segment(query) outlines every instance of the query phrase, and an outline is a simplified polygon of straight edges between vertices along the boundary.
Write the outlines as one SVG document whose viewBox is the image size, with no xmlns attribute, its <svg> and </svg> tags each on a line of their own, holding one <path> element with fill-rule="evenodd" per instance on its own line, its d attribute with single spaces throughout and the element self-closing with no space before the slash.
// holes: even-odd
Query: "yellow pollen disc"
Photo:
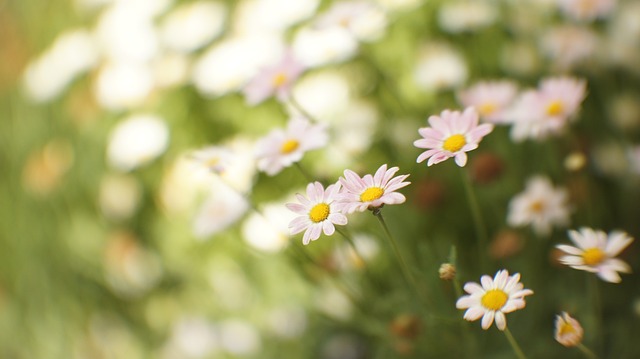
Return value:
<svg viewBox="0 0 640 359">
<path fill-rule="evenodd" d="M 495 311 L 500 309 L 507 303 L 508 296 L 505 292 L 499 289 L 494 289 L 486 292 L 481 299 L 481 305 L 490 310 L 494 310 Z"/>
<path fill-rule="evenodd" d="M 278 73 L 273 79 L 273 84 L 275 87 L 279 87 L 283 85 L 284 85 L 287 80 L 287 76 L 286 75 L 282 73 Z"/>
<path fill-rule="evenodd" d="M 281 147 L 280 150 L 282 154 L 288 154 L 296 150 L 299 146 L 299 142 L 296 140 L 291 139 L 284 142 Z"/>
<path fill-rule="evenodd" d="M 561 336 L 574 333 L 576 332 L 575 328 L 569 323 L 567 322 L 565 322 L 560 326 L 558 335 Z"/>
<path fill-rule="evenodd" d="M 493 103 L 489 102 L 483 104 L 478 107 L 478 110 L 481 115 L 486 116 L 491 114 L 497 110 L 497 106 Z"/>
<path fill-rule="evenodd" d="M 585 250 L 583 254 L 582 255 L 583 260 L 586 265 L 596 265 L 603 261 L 605 257 L 605 254 L 601 249 L 597 248 L 590 248 L 586 250 Z"/>
<path fill-rule="evenodd" d="M 464 135 L 458 134 L 456 134 L 451 136 L 445 140 L 443 145 L 443 149 L 453 153 L 459 151 L 465 144 L 466 146 L 466 140 Z"/>
<path fill-rule="evenodd" d="M 384 190 L 382 188 L 378 187 L 370 187 L 365 190 L 360 196 L 360 200 L 363 202 L 367 202 L 372 201 L 378 199 L 384 194 Z"/>
<path fill-rule="evenodd" d="M 309 215 L 310 220 L 315 223 L 321 222 L 327 219 L 330 213 L 330 207 L 328 204 L 324 203 L 318 203 L 310 210 Z"/>
<path fill-rule="evenodd" d="M 558 100 L 552 102 L 547 106 L 546 111 L 548 115 L 552 116 L 556 116 L 562 114 L 564 110 L 564 106 L 562 102 Z"/>
<path fill-rule="evenodd" d="M 530 208 L 532 212 L 539 213 L 543 212 L 544 208 L 545 207 L 543 202 L 541 201 L 535 201 L 531 203 Z"/>
<path fill-rule="evenodd" d="M 212 157 L 214 158 L 211 158 L 206 161 L 206 165 L 209 167 L 213 167 L 219 164 L 220 162 L 220 158 L 216 157 Z"/>
</svg>

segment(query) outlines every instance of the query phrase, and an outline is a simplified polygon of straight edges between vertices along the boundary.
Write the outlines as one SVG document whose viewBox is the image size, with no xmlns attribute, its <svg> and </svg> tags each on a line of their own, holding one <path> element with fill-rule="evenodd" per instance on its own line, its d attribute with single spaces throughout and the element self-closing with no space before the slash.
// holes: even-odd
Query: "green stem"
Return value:
<svg viewBox="0 0 640 359">
<path fill-rule="evenodd" d="M 592 351 L 583 344 L 581 343 L 579 343 L 576 347 L 583 353 L 584 353 L 587 358 L 592 359 L 598 359 L 598 356 Z"/>
<path fill-rule="evenodd" d="M 598 278 L 594 275 L 589 275 L 589 291 L 591 292 L 592 302 L 592 306 L 594 322 L 593 329 L 593 336 L 595 339 L 596 346 L 594 347 L 597 353 L 602 346 L 602 337 L 601 333 L 602 323 L 602 307 L 598 283 Z"/>
<path fill-rule="evenodd" d="M 526 356 L 525 356 L 517 342 L 511 333 L 508 327 L 506 327 L 504 331 L 505 334 L 514 352 L 519 359 L 526 359 Z"/>
<path fill-rule="evenodd" d="M 466 171 L 461 171 L 466 194 L 468 199 L 476 232 L 477 243 L 480 261 L 482 268 L 487 268 L 486 257 L 484 254 L 487 249 L 488 239 L 487 229 L 485 227 L 478 201 L 474 193 L 470 177 Z"/>
<path fill-rule="evenodd" d="M 299 162 L 295 162 L 294 164 L 295 166 L 306 180 L 311 183 L 316 181 L 310 175 L 302 166 Z"/>
<path fill-rule="evenodd" d="M 317 118 L 316 118 L 303 108 L 295 98 L 292 92 L 289 97 L 289 101 L 292 106 L 297 110 L 305 117 L 312 122 L 317 123 L 319 122 Z"/>
</svg>

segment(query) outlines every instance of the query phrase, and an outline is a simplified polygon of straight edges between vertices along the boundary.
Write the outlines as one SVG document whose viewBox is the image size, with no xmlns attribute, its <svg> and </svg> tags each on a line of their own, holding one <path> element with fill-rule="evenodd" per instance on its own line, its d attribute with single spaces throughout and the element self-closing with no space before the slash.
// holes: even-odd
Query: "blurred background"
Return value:
<svg viewBox="0 0 640 359">
<path fill-rule="evenodd" d="M 522 282 L 534 291 L 525 309 L 509 315 L 509 326 L 530 358 L 579 358 L 582 354 L 553 340 L 553 316 L 566 309 L 584 323 L 585 341 L 605 358 L 640 358 L 640 281 L 637 274 L 625 275 L 621 284 L 598 283 L 596 289 L 589 287 L 588 274 L 559 265 L 554 245 L 567 242 L 566 229 L 587 226 L 607 231 L 618 229 L 640 237 L 640 3 L 636 1 L 474 0 L 374 0 L 366 1 L 290 0 L 0 0 L 0 291 L 0 358 L 330 358 L 513 358 L 501 332 L 463 321 L 452 284 L 437 277 L 441 263 L 455 261 L 461 284 L 503 268 L 522 273 Z M 254 143 L 274 128 L 284 127 L 296 107 L 273 99 L 249 106 L 241 90 L 260 70 L 278 60 L 285 51 L 292 51 L 307 68 L 292 90 L 299 105 L 330 128 L 330 145 L 305 155 L 300 168 L 325 185 L 335 182 L 347 167 L 361 174 L 373 173 L 382 163 L 400 167 L 400 174 L 410 174 L 405 204 L 384 209 L 386 219 L 421 282 L 427 287 L 437 312 L 427 315 L 404 280 L 376 219 L 366 213 L 352 216 L 347 227 L 359 254 L 337 233 L 302 247 L 301 235 L 289 236 L 287 225 L 294 215 L 284 207 L 309 181 L 295 166 L 269 177 L 255 168 Z M 536 87 L 542 78 L 567 74 L 587 81 L 587 97 L 567 132 L 551 138 L 514 143 L 506 126 L 497 126 L 461 169 L 451 161 L 432 167 L 414 163 L 419 151 L 412 144 L 429 115 L 461 107 L 456 93 L 482 79 L 510 79 L 523 89 Z M 543 174 L 570 193 L 571 224 L 543 237 L 528 228 L 511 228 L 506 222 L 509 202 L 535 174 Z M 477 249 L 471 212 L 463 186 L 465 174 L 471 178 L 490 238 L 487 248 Z M 193 152 L 215 144 L 236 155 L 223 174 L 214 174 L 199 162 Z M 640 269 L 637 242 L 622 254 L 636 274 Z M 594 315 L 592 292 L 598 291 L 602 312 Z"/>
</svg>

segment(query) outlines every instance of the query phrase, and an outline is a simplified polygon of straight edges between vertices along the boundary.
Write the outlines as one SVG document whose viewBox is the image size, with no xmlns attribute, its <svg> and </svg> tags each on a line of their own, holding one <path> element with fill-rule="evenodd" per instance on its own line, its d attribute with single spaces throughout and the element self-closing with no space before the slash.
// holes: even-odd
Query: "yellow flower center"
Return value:
<svg viewBox="0 0 640 359">
<path fill-rule="evenodd" d="M 384 194 L 384 190 L 382 188 L 378 187 L 370 187 L 365 190 L 360 196 L 360 200 L 363 202 L 367 202 L 372 201 L 378 199 Z"/>
<path fill-rule="evenodd" d="M 564 106 L 562 102 L 558 100 L 554 100 L 556 101 L 552 101 L 547 107 L 546 110 L 548 115 L 551 116 L 556 116 L 562 114 L 564 110 Z"/>
<path fill-rule="evenodd" d="M 560 336 L 564 336 L 564 335 L 576 333 L 576 331 L 574 327 L 568 322 L 565 322 L 561 324 L 558 335 Z"/>
<path fill-rule="evenodd" d="M 310 210 L 309 215 L 310 220 L 315 223 L 321 222 L 327 219 L 330 213 L 330 207 L 328 204 L 324 203 L 318 203 Z"/>
<path fill-rule="evenodd" d="M 531 203 L 530 207 L 531 211 L 535 213 L 539 213 L 543 212 L 544 208 L 545 207 L 543 202 L 541 201 L 535 201 Z"/>
<path fill-rule="evenodd" d="M 206 161 L 206 166 L 210 167 L 214 167 L 220 163 L 220 158 L 218 157 L 212 157 Z"/>
<path fill-rule="evenodd" d="M 291 139 L 284 142 L 281 147 L 280 150 L 282 154 L 288 154 L 294 151 L 299 147 L 299 143 L 297 140 Z"/>
<path fill-rule="evenodd" d="M 490 310 L 494 310 L 495 311 L 501 309 L 506 303 L 508 299 L 508 295 L 503 291 L 499 289 L 494 289 L 486 292 L 481 299 L 481 304 L 486 308 Z"/>
<path fill-rule="evenodd" d="M 585 250 L 582 256 L 584 263 L 591 266 L 596 265 L 603 261 L 605 257 L 605 254 L 601 249 L 597 248 L 590 248 L 586 250 Z"/>
<path fill-rule="evenodd" d="M 488 102 L 483 104 L 478 107 L 478 110 L 481 115 L 486 116 L 491 114 L 497 110 L 497 106 L 493 103 L 492 102 Z"/>
<path fill-rule="evenodd" d="M 451 136 L 445 140 L 443 145 L 443 149 L 448 151 L 451 152 L 456 152 L 466 145 L 466 140 L 464 135 L 458 134 L 456 134 Z"/>
<path fill-rule="evenodd" d="M 279 87 L 283 86 L 286 82 L 287 80 L 287 76 L 283 73 L 278 73 L 273 79 L 273 84 L 275 87 Z"/>
</svg>

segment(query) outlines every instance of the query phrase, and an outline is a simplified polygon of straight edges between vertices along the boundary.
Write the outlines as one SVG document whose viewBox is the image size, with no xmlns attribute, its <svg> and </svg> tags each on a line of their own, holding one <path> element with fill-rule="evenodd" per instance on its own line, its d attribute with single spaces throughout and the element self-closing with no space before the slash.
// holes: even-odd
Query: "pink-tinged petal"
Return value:
<svg viewBox="0 0 640 359">
<path fill-rule="evenodd" d="M 493 278 L 487 275 L 483 275 L 480 280 L 481 280 L 482 287 L 486 290 L 496 289 L 495 288 Z"/>
<path fill-rule="evenodd" d="M 466 309 L 471 307 L 475 305 L 477 301 L 473 298 L 470 296 L 461 296 L 456 302 L 456 308 L 459 309 Z"/>
<path fill-rule="evenodd" d="M 306 191 L 307 197 L 309 198 L 310 202 L 314 204 L 318 202 L 318 200 L 316 196 L 315 183 L 313 182 L 307 184 Z"/>
<path fill-rule="evenodd" d="M 309 236 L 311 240 L 316 240 L 320 237 L 322 230 L 322 224 L 320 223 L 314 223 L 314 224 L 310 226 L 309 231 L 310 231 L 310 235 Z"/>
<path fill-rule="evenodd" d="M 566 245 L 557 245 L 556 248 L 557 248 L 568 254 L 575 255 L 581 255 L 584 251 L 578 248 L 572 246 Z"/>
<path fill-rule="evenodd" d="M 431 166 L 432 165 L 437 164 L 451 158 L 451 155 L 447 152 L 438 151 L 436 154 L 429 158 L 428 163 L 427 161 L 427 166 Z"/>
<path fill-rule="evenodd" d="M 304 245 L 308 245 L 310 243 L 311 239 L 311 232 L 312 227 L 308 227 L 303 236 L 303 243 Z"/>
<path fill-rule="evenodd" d="M 300 203 L 301 201 L 301 204 L 307 207 L 313 206 L 312 205 L 312 203 L 306 198 L 302 195 L 298 193 L 296 195 L 295 193 L 296 200 L 297 198 Z"/>
<path fill-rule="evenodd" d="M 287 203 L 286 202 L 285 207 L 294 212 L 298 214 L 306 214 L 308 210 L 307 211 L 307 207 L 302 205 L 303 204 L 295 203 Z"/>
<path fill-rule="evenodd" d="M 315 182 L 314 184 L 315 200 L 315 201 L 320 202 L 322 202 L 324 197 L 324 190 L 323 185 L 319 182 Z M 309 198 L 312 200 L 314 200 L 313 198 Z"/>
<path fill-rule="evenodd" d="M 387 171 L 387 165 L 383 164 L 375 173 L 373 178 L 373 182 L 375 186 L 381 187 L 381 184 L 385 175 Z"/>
<path fill-rule="evenodd" d="M 348 221 L 346 216 L 344 214 L 340 213 L 331 213 L 328 218 L 332 223 L 339 225 L 346 225 Z"/>
<path fill-rule="evenodd" d="M 381 184 L 382 186 L 386 186 L 389 182 L 399 170 L 399 168 L 397 167 L 393 167 L 386 171 L 386 172 L 383 177 Z M 399 176 L 397 177 L 403 179 L 408 177 L 408 175 L 404 175 L 403 176 Z"/>
<path fill-rule="evenodd" d="M 612 270 L 600 270 L 597 274 L 602 280 L 613 283 L 619 283 L 621 282 L 621 278 L 617 272 Z"/>
<path fill-rule="evenodd" d="M 463 317 L 465 320 L 469 321 L 473 321 L 477 320 L 485 314 L 485 310 L 482 308 L 478 306 L 473 306 L 475 307 L 470 307 L 465 313 Z"/>
<path fill-rule="evenodd" d="M 348 182 L 352 183 L 355 188 L 362 189 L 366 187 L 366 183 L 354 172 L 350 170 L 345 170 L 344 173 L 345 178 Z"/>
<path fill-rule="evenodd" d="M 437 149 L 431 149 L 420 154 L 417 158 L 416 163 L 420 163 L 436 154 L 441 152 L 441 150 Z"/>
<path fill-rule="evenodd" d="M 411 182 L 398 182 L 400 183 L 395 183 L 389 184 L 386 186 L 385 187 L 385 192 L 387 192 L 389 193 L 405 187 L 411 184 Z"/>
<path fill-rule="evenodd" d="M 335 231 L 335 227 L 333 223 L 329 220 L 326 220 L 322 222 L 322 226 L 324 234 L 328 236 L 329 236 L 333 235 Z"/>
<path fill-rule="evenodd" d="M 571 255 L 569 256 L 564 256 L 559 258 L 560 262 L 566 265 L 572 266 L 577 265 L 584 265 L 584 259 L 580 256 L 575 256 Z"/>
<path fill-rule="evenodd" d="M 482 124 L 470 131 L 467 135 L 470 141 L 476 143 L 481 141 L 483 137 L 487 135 L 493 131 L 494 127 L 492 124 Z"/>
<path fill-rule="evenodd" d="M 606 244 L 605 251 L 608 255 L 612 257 L 616 256 L 630 244 L 634 240 L 623 232 L 613 232 L 610 236 L 608 243 Z"/>
<path fill-rule="evenodd" d="M 433 115 L 428 118 L 428 121 L 432 128 L 446 136 L 450 135 L 450 129 L 446 121 L 439 117 L 434 115 Z"/>
<path fill-rule="evenodd" d="M 534 294 L 535 293 L 531 290 L 529 289 L 523 289 L 516 292 L 511 295 L 512 298 L 519 298 Z"/>
<path fill-rule="evenodd" d="M 619 259 L 615 258 L 613 258 L 606 260 L 601 266 L 601 267 L 605 267 L 619 272 L 627 273 L 631 273 L 631 267 L 625 262 Z"/>
<path fill-rule="evenodd" d="M 473 282 L 468 282 L 464 285 L 464 289 L 467 293 L 471 294 L 480 293 L 484 292 L 484 288 L 477 283 Z"/>
<path fill-rule="evenodd" d="M 383 203 L 390 204 L 400 204 L 405 202 L 406 201 L 406 197 L 400 193 L 395 192 L 386 194 L 381 198 Z"/>
<path fill-rule="evenodd" d="M 455 155 L 455 160 L 456 164 L 460 167 L 464 167 L 466 165 L 467 161 L 467 157 L 466 153 L 462 152 L 459 153 Z"/>
<path fill-rule="evenodd" d="M 478 148 L 478 144 L 476 143 L 467 143 L 467 144 L 463 146 L 460 150 L 462 152 L 468 152 L 474 150 Z"/>
<path fill-rule="evenodd" d="M 442 140 L 430 139 L 418 139 L 413 142 L 413 145 L 418 148 L 430 149 L 437 148 L 441 148 L 442 146 L 443 141 Z"/>
<path fill-rule="evenodd" d="M 430 140 L 439 140 L 441 141 L 445 136 L 443 133 L 435 129 L 428 127 L 424 127 L 426 128 L 420 128 L 418 131 L 421 136 L 425 139 Z"/>
<path fill-rule="evenodd" d="M 499 311 L 495 313 L 495 321 L 496 325 L 499 330 L 504 331 L 506 327 L 506 319 L 504 313 L 503 313 L 500 311 Z"/>
<path fill-rule="evenodd" d="M 485 330 L 486 330 L 490 327 L 493 322 L 495 314 L 495 311 L 486 311 L 482 319 L 481 324 L 482 328 Z"/>
</svg>

